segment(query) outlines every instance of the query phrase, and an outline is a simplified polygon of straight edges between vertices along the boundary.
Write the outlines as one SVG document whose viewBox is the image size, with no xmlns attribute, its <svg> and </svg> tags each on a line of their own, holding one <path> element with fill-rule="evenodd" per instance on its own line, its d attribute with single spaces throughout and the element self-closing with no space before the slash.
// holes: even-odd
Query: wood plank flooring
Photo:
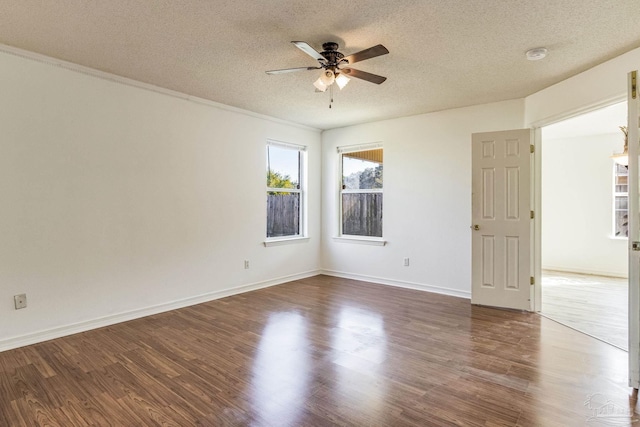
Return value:
<svg viewBox="0 0 640 427">
<path fill-rule="evenodd" d="M 542 277 L 542 314 L 554 320 L 623 349 L 628 350 L 628 279 L 551 271 L 544 271 Z"/>
<path fill-rule="evenodd" d="M 0 353 L 0 425 L 5 426 L 542 426 L 586 426 L 606 420 L 598 409 L 607 404 L 616 408 L 617 421 L 631 425 L 637 405 L 627 386 L 627 353 L 536 314 L 506 311 L 474 306 L 464 299 L 323 276 L 318 276 Z"/>
</svg>

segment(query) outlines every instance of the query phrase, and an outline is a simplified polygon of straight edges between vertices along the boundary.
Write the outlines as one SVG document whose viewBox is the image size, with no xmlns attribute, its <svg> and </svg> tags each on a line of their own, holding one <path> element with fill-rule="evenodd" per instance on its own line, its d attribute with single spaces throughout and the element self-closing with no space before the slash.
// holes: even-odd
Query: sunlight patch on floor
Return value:
<svg viewBox="0 0 640 427">
<path fill-rule="evenodd" d="M 541 314 L 551 319 L 623 349 L 628 351 L 628 279 L 551 271 L 544 271 L 542 277 L 542 309 Z"/>
</svg>

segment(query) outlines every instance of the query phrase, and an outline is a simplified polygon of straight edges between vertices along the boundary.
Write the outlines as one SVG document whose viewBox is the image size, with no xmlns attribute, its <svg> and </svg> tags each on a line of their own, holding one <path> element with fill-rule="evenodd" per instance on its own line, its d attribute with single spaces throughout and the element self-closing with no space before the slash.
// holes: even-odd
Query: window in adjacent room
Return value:
<svg viewBox="0 0 640 427">
<path fill-rule="evenodd" d="M 628 237 L 628 167 L 625 165 L 614 163 L 614 199 L 613 214 L 613 228 L 614 236 L 624 238 Z"/>
<path fill-rule="evenodd" d="M 355 149 L 348 147 L 338 148 L 340 158 L 341 172 L 340 209 L 341 236 L 383 237 L 383 148 L 379 143 L 365 146 L 360 146 Z"/>
<path fill-rule="evenodd" d="M 266 175 L 267 207 L 267 227 L 266 234 L 267 238 L 299 237 L 303 235 L 303 205 L 304 201 L 302 184 L 305 147 L 277 142 L 270 141 L 267 145 L 267 171 Z"/>
</svg>

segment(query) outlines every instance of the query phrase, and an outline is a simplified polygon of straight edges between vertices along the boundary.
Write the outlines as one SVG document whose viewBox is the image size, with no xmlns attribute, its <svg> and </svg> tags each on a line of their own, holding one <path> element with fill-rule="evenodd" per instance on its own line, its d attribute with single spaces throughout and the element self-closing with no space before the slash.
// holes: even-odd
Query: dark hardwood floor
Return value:
<svg viewBox="0 0 640 427">
<path fill-rule="evenodd" d="M 438 426 L 455 425 L 488 426 L 587 426 L 614 419 L 631 425 L 636 404 L 627 388 L 627 353 L 538 315 L 471 306 L 469 300 L 324 276 L 319 276 L 0 353 L 0 426 Z M 602 407 L 615 410 L 603 414 Z"/>
</svg>

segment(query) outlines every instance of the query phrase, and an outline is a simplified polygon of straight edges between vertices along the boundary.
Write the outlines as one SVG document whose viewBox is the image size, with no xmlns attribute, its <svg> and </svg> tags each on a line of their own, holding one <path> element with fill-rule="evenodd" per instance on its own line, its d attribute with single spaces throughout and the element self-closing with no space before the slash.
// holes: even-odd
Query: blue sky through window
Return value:
<svg viewBox="0 0 640 427">
<path fill-rule="evenodd" d="M 284 177 L 288 175 L 291 179 L 292 182 L 298 183 L 299 179 L 299 151 L 294 149 L 290 149 L 273 146 L 268 146 L 267 157 L 267 169 L 279 173 Z"/>
</svg>

